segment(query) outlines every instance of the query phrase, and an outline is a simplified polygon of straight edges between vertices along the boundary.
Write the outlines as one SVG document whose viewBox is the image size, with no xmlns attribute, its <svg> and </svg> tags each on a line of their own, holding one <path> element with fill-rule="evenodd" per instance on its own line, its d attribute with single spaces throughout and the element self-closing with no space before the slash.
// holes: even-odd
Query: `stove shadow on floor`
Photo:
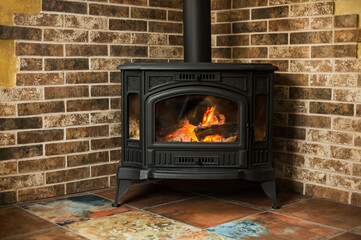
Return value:
<svg viewBox="0 0 361 240">
<path fill-rule="evenodd" d="M 262 191 L 259 186 L 252 183 L 239 181 L 194 181 L 166 180 L 154 182 L 139 183 L 131 187 L 128 193 L 122 198 L 121 207 L 113 208 L 111 204 L 115 194 L 115 189 L 109 189 L 16 205 L 0 206 L 0 239 L 58 240 L 63 239 L 278 239 L 321 239 L 348 240 L 361 239 L 361 207 L 354 206 L 323 199 L 309 197 L 291 193 L 277 192 L 282 208 L 277 210 L 271 208 L 272 202 Z"/>
</svg>

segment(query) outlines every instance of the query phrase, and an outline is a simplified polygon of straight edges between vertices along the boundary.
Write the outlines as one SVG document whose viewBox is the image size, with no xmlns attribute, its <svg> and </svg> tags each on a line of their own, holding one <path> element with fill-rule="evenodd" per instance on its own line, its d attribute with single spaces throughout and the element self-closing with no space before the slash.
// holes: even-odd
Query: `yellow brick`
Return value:
<svg viewBox="0 0 361 240">
<path fill-rule="evenodd" d="M 19 63 L 18 59 L 15 55 L 14 51 L 14 41 L 12 40 L 0 40 L 0 87 L 4 87 L 8 88 L 16 86 L 15 85 L 15 74 L 19 69 L 18 67 Z"/>
</svg>

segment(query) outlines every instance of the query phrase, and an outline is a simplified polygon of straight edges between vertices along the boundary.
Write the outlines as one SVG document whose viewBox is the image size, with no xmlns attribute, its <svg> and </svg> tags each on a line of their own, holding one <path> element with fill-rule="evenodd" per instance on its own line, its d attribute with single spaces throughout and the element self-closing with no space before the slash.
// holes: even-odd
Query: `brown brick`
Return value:
<svg viewBox="0 0 361 240">
<path fill-rule="evenodd" d="M 42 30 L 40 29 L 23 27 L 7 26 L 0 25 L 0 40 L 30 40 L 41 41 L 42 34 Z"/>
<path fill-rule="evenodd" d="M 108 110 L 109 108 L 109 100 L 107 99 L 89 99 L 85 100 L 69 100 L 67 103 L 67 110 L 68 112 L 81 111 L 85 111 L 104 110 Z"/>
<path fill-rule="evenodd" d="M 361 102 L 361 93 L 359 89 L 352 89 L 348 90 L 340 89 L 335 89 L 334 91 L 333 98 L 334 100 L 339 101 L 356 102 Z"/>
<path fill-rule="evenodd" d="M 354 176 L 361 176 L 361 164 L 353 164 L 353 166 L 352 171 Z"/>
<path fill-rule="evenodd" d="M 112 99 L 111 100 L 111 109 L 121 109 L 121 98 L 114 98 Z"/>
<path fill-rule="evenodd" d="M 350 174 L 351 170 L 350 165 L 349 163 L 336 160 L 327 159 L 315 157 L 306 157 L 305 166 L 306 167 L 314 169 L 321 170 L 336 172 L 347 174 Z"/>
<path fill-rule="evenodd" d="M 331 126 L 331 118 L 329 117 L 318 116 L 314 116 L 290 114 L 289 117 L 289 125 L 296 126 L 312 127 L 319 128 L 330 128 Z"/>
<path fill-rule="evenodd" d="M 361 182 L 360 178 L 353 177 L 349 176 L 345 177 L 346 176 L 340 175 L 330 174 L 329 177 L 329 181 L 328 181 L 331 186 L 340 187 L 353 190 L 359 190 L 361 187 Z"/>
<path fill-rule="evenodd" d="M 120 96 L 121 92 L 121 85 L 95 85 L 97 86 L 92 86 L 91 91 L 91 96 Z"/>
<path fill-rule="evenodd" d="M 344 15 L 336 16 L 334 18 L 334 26 L 337 28 L 344 28 L 351 27 L 356 28 L 358 25 L 358 15 L 356 14 L 352 14 L 348 15 Z"/>
<path fill-rule="evenodd" d="M 69 42 L 87 42 L 88 40 L 88 31 L 83 30 L 79 30 L 59 29 L 44 29 L 44 40 L 47 41 Z"/>
<path fill-rule="evenodd" d="M 298 47 L 294 46 L 279 46 L 277 47 L 270 47 L 269 50 L 269 57 L 272 58 L 309 58 L 309 47 L 307 46 L 302 46 Z"/>
<path fill-rule="evenodd" d="M 252 45 L 277 45 L 288 44 L 288 35 L 287 33 L 283 33 L 281 34 L 255 34 L 251 36 L 251 39 Z"/>
<path fill-rule="evenodd" d="M 333 103 L 317 102 L 311 102 L 310 105 L 310 113 L 326 114 L 341 115 L 349 116 L 353 116 L 354 112 L 354 105 L 352 104 Z"/>
<path fill-rule="evenodd" d="M 52 14 L 38 13 L 40 14 L 27 14 L 18 13 L 14 14 L 14 24 L 16 25 L 29 26 L 43 26 L 62 27 L 63 25 L 63 17 L 62 15 Z"/>
<path fill-rule="evenodd" d="M 149 19 L 156 20 L 154 19 L 166 20 L 166 12 L 165 10 L 157 9 L 138 8 L 131 8 L 131 16 L 132 18 L 145 19 Z"/>
<path fill-rule="evenodd" d="M 87 167 L 83 167 L 81 168 L 71 169 L 53 172 L 47 172 L 46 175 L 46 183 L 49 184 L 63 182 L 81 179 L 87 178 L 89 175 L 89 170 Z"/>
<path fill-rule="evenodd" d="M 289 60 L 271 60 L 266 59 L 262 60 L 252 60 L 252 63 L 264 63 L 273 64 L 273 65 L 278 67 L 279 69 L 279 71 L 288 71 L 289 66 L 288 61 Z"/>
<path fill-rule="evenodd" d="M 269 5 L 277 5 L 292 4 L 297 3 L 304 2 L 307 0 L 269 0 Z"/>
<path fill-rule="evenodd" d="M 211 0 L 211 10 L 222 10 L 229 9 L 231 8 L 231 4 L 232 0 Z"/>
<path fill-rule="evenodd" d="M 360 132 L 361 130 L 361 120 L 357 119 L 344 118 L 338 117 L 340 118 L 334 118 L 333 124 L 333 128 L 338 130 L 355 131 Z"/>
<path fill-rule="evenodd" d="M 304 166 L 305 161 L 305 157 L 301 155 L 292 154 L 286 153 L 282 153 L 276 152 L 272 155 L 275 162 L 275 163 L 280 164 L 295 166 L 300 166 L 300 167 Z"/>
<path fill-rule="evenodd" d="M 361 59 L 344 59 L 340 60 L 335 60 L 335 71 L 338 72 L 361 72 Z"/>
<path fill-rule="evenodd" d="M 116 174 L 117 170 L 118 163 L 112 163 L 110 164 L 102 165 L 92 166 L 91 169 L 91 177 L 95 177 L 107 175 L 111 175 Z"/>
<path fill-rule="evenodd" d="M 284 176 L 288 178 L 300 180 L 312 181 L 313 182 L 324 184 L 326 183 L 326 175 L 324 172 L 311 170 L 294 167 L 293 167 L 290 166 L 285 168 Z"/>
<path fill-rule="evenodd" d="M 182 33 L 183 31 L 182 24 L 180 23 L 159 22 L 158 22 L 149 22 L 149 31 L 152 32 L 172 33 Z"/>
<path fill-rule="evenodd" d="M 176 47 L 170 46 L 172 47 L 149 47 L 149 52 L 150 56 L 148 57 L 157 58 L 182 58 L 183 56 L 183 47 Z"/>
<path fill-rule="evenodd" d="M 168 13 L 168 20 L 171 21 L 181 21 L 179 22 L 183 21 L 183 12 L 181 11 L 175 11 L 169 10 Z"/>
<path fill-rule="evenodd" d="M 361 136 L 356 136 L 354 141 L 354 145 L 358 147 L 361 147 Z"/>
<path fill-rule="evenodd" d="M 0 132 L 0 146 L 16 145 L 15 144 L 15 135 L 14 133 Z"/>
<path fill-rule="evenodd" d="M 333 68 L 332 65 L 333 65 L 331 60 L 291 60 L 290 63 L 290 68 L 292 72 L 331 72 Z"/>
<path fill-rule="evenodd" d="M 339 147 L 335 146 L 331 146 L 331 157 L 334 158 L 348 160 L 359 162 L 360 161 L 361 151 L 360 149 L 346 148 Z"/>
<path fill-rule="evenodd" d="M 137 5 L 140 6 L 147 6 L 147 0 L 109 0 L 110 3 L 121 4 Z M 106 0 L 105 1 L 106 3 Z"/>
<path fill-rule="evenodd" d="M 352 134 L 339 132 L 334 131 L 322 130 L 308 129 L 307 132 L 307 140 L 312 141 L 323 143 L 339 144 L 344 145 L 351 145 L 352 143 Z"/>
<path fill-rule="evenodd" d="M 121 111 L 111 111 L 109 112 L 103 112 L 95 113 L 91 113 L 91 122 L 94 123 L 117 123 L 121 121 Z"/>
<path fill-rule="evenodd" d="M 20 174 L 21 173 L 35 172 L 42 171 L 52 170 L 56 169 L 63 168 L 65 167 L 65 157 L 55 157 L 51 158 L 39 159 L 31 160 L 27 160 L 19 161 L 18 165 Z"/>
<path fill-rule="evenodd" d="M 329 29 L 333 28 L 333 18 L 331 17 L 314 17 L 316 18 L 311 18 L 310 22 L 311 24 L 311 29 Z"/>
<path fill-rule="evenodd" d="M 356 87 L 357 85 L 357 76 L 352 74 L 312 74 L 310 80 L 310 85 L 313 86 L 319 86 L 338 87 Z"/>
<path fill-rule="evenodd" d="M 303 154 L 314 155 L 322 157 L 326 157 L 328 156 L 330 151 L 330 147 L 328 145 L 324 145 L 312 143 L 308 143 L 301 141 L 288 141 L 286 145 L 286 149 L 287 151 L 292 152 Z M 308 179 L 311 181 L 312 181 L 312 179 Z M 325 178 L 326 178 L 325 174 L 324 177 Z"/>
<path fill-rule="evenodd" d="M 113 150 L 111 151 L 110 152 L 110 160 L 113 161 L 117 161 L 121 160 L 121 150 Z"/>
<path fill-rule="evenodd" d="M 332 15 L 333 13 L 334 2 L 320 2 L 318 3 L 313 3 L 297 4 L 291 5 L 290 12 L 290 16 L 306 16 L 325 15 Z"/>
<path fill-rule="evenodd" d="M 95 31 L 91 31 L 90 34 L 90 42 L 101 43 L 116 43 L 123 44 L 130 43 L 131 41 L 130 33 L 114 32 L 107 32 Z"/>
<path fill-rule="evenodd" d="M 233 0 L 233 8 L 243 8 L 252 7 L 267 6 L 267 0 Z"/>
<path fill-rule="evenodd" d="M 76 45 L 72 44 L 70 45 L 66 45 L 66 55 L 69 56 L 107 56 L 108 54 L 108 49 L 107 45 L 93 45 L 89 44 L 85 45 Z"/>
<path fill-rule="evenodd" d="M 218 22 L 231 22 L 236 21 L 249 20 L 250 18 L 250 12 L 247 8 L 247 10 L 240 9 L 242 10 L 237 10 L 221 11 L 216 13 L 217 21 Z"/>
<path fill-rule="evenodd" d="M 342 42 L 361 42 L 361 31 L 360 29 L 356 30 L 357 29 L 353 29 L 351 30 L 336 30 L 334 33 L 334 41 L 335 43 Z"/>
<path fill-rule="evenodd" d="M 64 139 L 64 130 L 60 129 L 56 129 L 52 130 L 46 130 L 28 131 L 18 132 L 17 135 L 17 140 L 19 144 L 38 143 L 42 142 L 55 141 L 59 141 Z"/>
<path fill-rule="evenodd" d="M 40 102 L 26 103 L 18 104 L 18 112 L 19 116 L 34 115 L 42 114 L 46 113 L 65 112 L 64 102 L 62 101 L 58 101 L 54 102 Z"/>
<path fill-rule="evenodd" d="M 110 19 L 109 22 L 109 28 L 110 30 L 129 31 L 146 31 L 147 29 L 147 23 L 146 21 L 138 20 L 124 20 L 114 19 Z"/>
<path fill-rule="evenodd" d="M 122 134 L 122 128 L 121 124 L 114 124 L 110 125 L 110 135 L 113 136 L 121 136 Z"/>
<path fill-rule="evenodd" d="M 231 48 L 212 48 L 212 57 L 215 58 L 231 58 Z"/>
<path fill-rule="evenodd" d="M 58 127 L 75 126 L 80 125 L 84 125 L 89 123 L 89 118 L 88 114 L 84 113 L 85 114 L 66 114 L 51 116 L 45 116 L 44 119 L 44 127 L 47 128 Z"/>
<path fill-rule="evenodd" d="M 351 196 L 351 204 L 352 204 L 356 205 L 361 206 L 361 193 L 359 193 L 353 192 Z"/>
<path fill-rule="evenodd" d="M 63 56 L 63 45 L 57 44 L 46 44 L 30 43 L 26 43 L 22 42 L 16 44 L 16 55 L 19 56 L 24 56 L 22 55 L 29 56 Z"/>
<path fill-rule="evenodd" d="M 356 107 L 356 116 L 357 116 L 361 117 L 361 106 L 359 103 Z"/>
<path fill-rule="evenodd" d="M 20 101 L 22 101 L 41 100 L 43 98 L 43 94 L 42 89 L 36 88 L 0 88 L 0 102 Z"/>
<path fill-rule="evenodd" d="M 233 58 L 267 58 L 267 48 L 265 47 L 244 47 L 240 48 L 233 48 Z"/>
<path fill-rule="evenodd" d="M 348 202 L 349 194 L 347 191 L 344 191 L 337 189 L 326 187 L 308 184 L 306 184 L 306 195 L 310 195 L 325 198 L 332 199 L 338 201 L 344 202 Z"/>
<path fill-rule="evenodd" d="M 1 163 L 0 161 L 0 176 L 4 175 L 17 174 L 17 162 L 15 161 L 10 161 L 6 162 L 2 161 Z"/>
<path fill-rule="evenodd" d="M 111 56 L 128 57 L 147 57 L 148 55 L 148 47 L 144 46 L 111 46 L 110 49 L 110 54 Z"/>
<path fill-rule="evenodd" d="M 331 43 L 332 41 L 332 32 L 330 31 L 324 31 L 320 32 L 309 32 L 291 33 L 290 36 L 290 43 L 293 44 L 303 44 L 322 43 Z"/>
<path fill-rule="evenodd" d="M 58 196 L 65 195 L 65 187 L 63 184 L 61 184 L 49 186 L 35 188 L 25 189 L 19 190 L 18 195 L 18 201 L 21 202 L 47 198 Z"/>
<path fill-rule="evenodd" d="M 308 29 L 308 25 L 309 20 L 306 18 L 299 18 L 297 19 L 289 19 L 277 20 L 273 20 L 269 21 L 269 31 L 287 31 L 300 30 L 304 30 Z"/>
<path fill-rule="evenodd" d="M 183 46 L 184 42 L 183 44 L 183 36 L 181 35 L 169 35 L 169 45 L 179 45 Z"/>
<path fill-rule="evenodd" d="M 16 104 L 8 103 L 0 103 L 0 116 L 15 116 L 16 114 Z"/>
<path fill-rule="evenodd" d="M 119 65 L 121 65 L 127 62 L 131 62 L 129 58 L 121 58 L 123 59 L 115 58 L 92 58 L 91 61 L 91 69 L 94 70 L 110 70 L 115 71 Z"/>
<path fill-rule="evenodd" d="M 73 86 L 69 87 L 47 87 L 43 90 L 45 90 L 45 99 L 52 99 L 63 98 L 82 97 L 88 97 L 89 95 L 89 91 L 88 86 Z"/>
<path fill-rule="evenodd" d="M 276 188 L 278 189 L 282 189 L 282 191 L 292 192 L 295 193 L 302 194 L 303 192 L 303 183 L 301 182 L 296 181 L 287 179 L 280 179 L 276 178 Z M 291 0 L 293 1 L 295 0 Z"/>
<path fill-rule="evenodd" d="M 133 58 L 131 62 L 136 63 L 168 63 L 168 59 L 153 58 L 149 59 L 141 58 L 135 58 L 134 60 Z M 183 62 L 183 59 L 169 59 L 169 62 L 176 62 L 178 63 Z"/>
<path fill-rule="evenodd" d="M 356 57 L 357 55 L 357 46 L 355 45 L 333 45 L 331 46 L 312 46 L 311 49 L 311 57 L 316 58 L 335 58 L 352 57 Z"/>
<path fill-rule="evenodd" d="M 65 58 L 61 59 L 45 59 L 45 70 L 48 71 L 67 70 L 88 70 L 89 68 L 89 63 L 88 59 L 82 58 Z"/>
<path fill-rule="evenodd" d="M 267 30 L 267 22 L 265 21 L 254 21 L 252 22 L 244 22 L 232 23 L 233 34 L 234 33 L 241 33 L 258 32 L 266 32 Z"/>
<path fill-rule="evenodd" d="M 273 86 L 273 91 L 274 93 L 273 98 L 276 99 L 288 99 L 289 97 L 289 87 L 281 86 Z"/>
<path fill-rule="evenodd" d="M 231 23 L 223 23 L 221 24 L 212 24 L 211 27 L 211 34 L 227 34 L 231 33 L 231 25 L 232 27 Z"/>
<path fill-rule="evenodd" d="M 121 147 L 121 142 L 122 138 L 120 137 L 114 137 L 116 138 L 111 138 L 101 139 L 91 140 L 92 151 L 93 150 L 106 149 L 110 148 L 114 148 Z"/>
<path fill-rule="evenodd" d="M 110 75 L 110 82 L 113 83 L 121 83 L 121 75 L 120 71 L 115 71 L 117 72 L 111 72 Z"/>
<path fill-rule="evenodd" d="M 181 0 L 149 0 L 149 6 L 154 7 L 161 7 L 172 8 L 176 8 L 181 9 L 183 5 L 182 4 L 183 1 Z"/>
<path fill-rule="evenodd" d="M 108 82 L 108 73 L 106 72 L 68 72 L 70 73 L 66 73 L 66 83 L 69 84 L 73 84 L 92 83 L 104 83 Z"/>
<path fill-rule="evenodd" d="M 63 73 L 18 73 L 16 76 L 16 85 L 19 86 L 31 86 L 50 85 L 59 85 L 64 83 Z"/>
<path fill-rule="evenodd" d="M 93 4 L 89 4 L 89 14 L 92 15 L 104 16 L 115 17 L 129 17 L 129 7 L 120 6 L 108 5 Z"/>
<path fill-rule="evenodd" d="M 107 20 L 104 18 L 90 17 L 86 16 L 82 16 L 66 15 L 64 19 L 65 23 L 64 26 L 70 28 L 75 28 L 94 29 L 107 29 Z"/>
<path fill-rule="evenodd" d="M 323 88 L 305 88 L 291 87 L 290 90 L 290 98 L 293 99 L 316 99 L 331 100 L 331 89 Z"/>
<path fill-rule="evenodd" d="M 0 148 L 0 160 L 6 160 L 15 159 L 28 158 L 32 157 L 41 156 L 43 153 L 42 145 L 34 145 L 30 146 L 15 147 L 9 148 Z"/>
<path fill-rule="evenodd" d="M 109 126 L 105 125 L 101 126 L 83 127 L 72 128 L 68 128 L 66 131 L 66 139 L 77 139 L 81 138 L 98 137 L 102 137 L 109 136 Z"/>
<path fill-rule="evenodd" d="M 62 143 L 46 144 L 45 147 L 46 155 L 58 155 L 72 153 L 80 152 L 84 152 L 89 150 L 89 142 L 87 141 L 77 141 L 75 142 L 68 142 Z"/>
<path fill-rule="evenodd" d="M 247 35 L 234 35 L 232 36 L 218 36 L 217 39 L 217 46 L 236 46 L 245 45 L 249 45 L 249 36 Z"/>
<path fill-rule="evenodd" d="M 281 7 L 276 7 L 260 8 L 252 9 L 252 19 L 258 19 L 277 18 L 288 17 L 289 7 L 287 6 L 279 6 Z"/>
<path fill-rule="evenodd" d="M 102 177 L 104 178 L 99 178 L 86 180 L 74 182 L 70 182 L 66 184 L 67 190 L 67 194 L 77 193 L 82 192 L 84 192 L 92 190 L 100 189 L 109 187 L 108 184 L 108 177 Z"/>
<path fill-rule="evenodd" d="M 132 33 L 132 43 L 136 44 L 140 44 L 159 45 L 166 45 L 167 43 L 167 35 L 165 34 L 158 34 L 144 33 Z"/>
<path fill-rule="evenodd" d="M 42 128 L 42 118 L 40 117 L 32 117 L 30 118 L 0 118 L 0 131 L 8 130 L 25 129 L 29 129 Z"/>
<path fill-rule="evenodd" d="M 287 125 L 288 121 L 288 117 L 287 114 L 281 113 L 273 113 L 272 116 L 272 120 L 274 125 Z"/>
<path fill-rule="evenodd" d="M 82 2 L 74 2 L 59 0 L 43 0 L 42 3 L 42 10 L 47 11 L 64 12 L 77 13 L 82 14 L 86 14 L 87 12 L 87 4 Z"/>
<path fill-rule="evenodd" d="M 306 130 L 304 129 L 299 128 L 285 127 L 275 126 L 274 128 L 273 126 L 273 131 L 274 137 L 287 138 L 293 139 L 304 140 L 306 136 Z"/>
<path fill-rule="evenodd" d="M 16 191 L 8 191 L 6 192 L 0 192 L 0 205 L 4 205 L 14 203 L 17 201 Z"/>
<path fill-rule="evenodd" d="M 93 164 L 105 162 L 109 162 L 109 154 L 106 150 L 106 152 L 100 152 L 90 153 L 78 155 L 72 155 L 67 157 L 67 166 L 69 167 L 73 167 L 77 166 Z"/>
<path fill-rule="evenodd" d="M 21 58 L 20 61 L 20 70 L 23 71 L 39 71 L 43 70 L 43 60 L 39 58 Z"/>
<path fill-rule="evenodd" d="M 29 187 L 38 186 L 43 185 L 44 179 L 44 178 L 43 174 L 39 173 L 37 174 L 12 176 L 0 178 L 0 190 L 13 189 Z"/>
</svg>

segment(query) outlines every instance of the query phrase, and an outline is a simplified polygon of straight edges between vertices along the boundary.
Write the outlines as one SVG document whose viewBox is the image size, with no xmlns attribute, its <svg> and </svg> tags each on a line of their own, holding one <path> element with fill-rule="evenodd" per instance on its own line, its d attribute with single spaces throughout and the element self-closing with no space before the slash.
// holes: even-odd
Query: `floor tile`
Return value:
<svg viewBox="0 0 361 240">
<path fill-rule="evenodd" d="M 139 208 L 144 208 L 178 200 L 189 198 L 195 195 L 189 193 L 173 190 L 164 186 L 159 185 L 155 184 L 143 184 L 145 185 L 140 185 L 132 187 L 130 189 L 121 199 L 119 204 L 125 204 Z M 115 195 L 115 189 L 114 191 L 102 193 L 98 193 L 97 195 L 111 199 L 114 199 Z"/>
<path fill-rule="evenodd" d="M 131 210 L 131 208 L 124 206 L 117 208 L 112 208 L 110 200 L 97 196 L 90 194 L 78 196 L 68 198 L 49 201 L 21 206 L 25 209 L 29 211 L 38 216 L 62 226 L 71 223 L 79 221 L 85 221 L 93 218 L 97 218 L 117 213 Z"/>
<path fill-rule="evenodd" d="M 162 217 L 157 216 L 144 211 L 136 210 L 113 215 L 102 218 L 94 219 L 84 222 L 78 222 L 65 226 L 68 228 L 86 237 L 99 240 L 102 239 L 106 240 L 113 239 L 169 239 L 191 233 L 199 230 L 199 229 Z"/>
<path fill-rule="evenodd" d="M 85 240 L 88 238 L 85 238 L 72 232 L 71 232 L 60 227 L 56 227 L 56 228 L 48 230 L 40 231 L 28 234 L 15 236 L 7 239 L 6 240 L 57 240 Z"/>
<path fill-rule="evenodd" d="M 209 231 L 232 238 L 245 240 L 250 239 L 275 240 L 287 240 L 291 239 L 304 240 L 318 240 L 327 239 L 341 232 L 334 229 L 324 227 L 304 221 L 267 212 L 261 214 L 248 217 L 244 219 L 231 222 L 222 225 L 207 229 Z"/>
<path fill-rule="evenodd" d="M 359 226 L 354 228 L 350 230 L 350 232 L 355 233 L 361 235 L 361 225 Z"/>
<path fill-rule="evenodd" d="M 354 206 L 335 202 L 323 199 L 315 198 L 281 208 L 282 209 L 277 210 L 277 213 L 283 214 L 322 224 L 342 229 L 347 230 L 354 228 L 361 225 L 361 207 Z"/>
<path fill-rule="evenodd" d="M 148 210 L 157 214 L 171 218 L 185 223 L 194 226 L 201 228 L 206 228 L 247 216 L 254 214 L 261 212 L 260 211 L 250 208 L 207 197 L 199 197 L 190 199 L 160 206 L 148 209 Z"/>
<path fill-rule="evenodd" d="M 199 232 L 193 233 L 179 237 L 173 240 L 230 240 L 232 239 L 221 235 L 220 235 L 206 231 L 201 231 Z"/>
<path fill-rule="evenodd" d="M 3 238 L 15 235 L 20 234 L 28 233 L 40 230 L 48 229 L 56 227 L 56 225 L 44 220 L 25 211 L 15 206 L 1 209 L 0 214 L 0 239 Z"/>
<path fill-rule="evenodd" d="M 336 237 L 330 239 L 333 240 L 361 240 L 361 235 L 359 235 L 351 233 L 345 232 L 347 233 L 344 233 Z"/>
<path fill-rule="evenodd" d="M 255 188 L 236 191 L 229 191 L 213 194 L 211 195 L 219 199 L 223 199 L 240 203 L 245 203 L 254 206 L 258 208 L 267 209 L 272 209 L 273 204 L 270 198 L 264 193 L 260 187 L 255 187 Z M 297 202 L 305 199 L 309 199 L 311 197 L 304 196 L 297 194 L 293 193 L 279 192 L 277 195 L 278 204 L 282 207 L 288 204 Z"/>
</svg>

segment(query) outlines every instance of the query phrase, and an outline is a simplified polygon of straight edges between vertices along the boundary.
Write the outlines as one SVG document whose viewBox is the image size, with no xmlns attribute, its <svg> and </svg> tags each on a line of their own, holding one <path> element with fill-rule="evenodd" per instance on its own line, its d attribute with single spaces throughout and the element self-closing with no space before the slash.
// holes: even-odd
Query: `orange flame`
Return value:
<svg viewBox="0 0 361 240">
<path fill-rule="evenodd" d="M 167 140 L 178 139 L 183 142 L 193 142 L 191 141 L 199 142 L 198 138 L 197 138 L 195 133 L 194 130 L 196 127 L 193 125 L 189 123 L 188 119 L 185 119 L 182 123 L 181 121 L 182 127 L 178 129 L 174 132 L 175 133 L 169 134 L 166 138 Z"/>
<path fill-rule="evenodd" d="M 217 135 L 213 135 L 207 136 L 205 137 L 202 142 L 221 142 L 223 138 L 220 135 L 216 134 Z"/>
</svg>

